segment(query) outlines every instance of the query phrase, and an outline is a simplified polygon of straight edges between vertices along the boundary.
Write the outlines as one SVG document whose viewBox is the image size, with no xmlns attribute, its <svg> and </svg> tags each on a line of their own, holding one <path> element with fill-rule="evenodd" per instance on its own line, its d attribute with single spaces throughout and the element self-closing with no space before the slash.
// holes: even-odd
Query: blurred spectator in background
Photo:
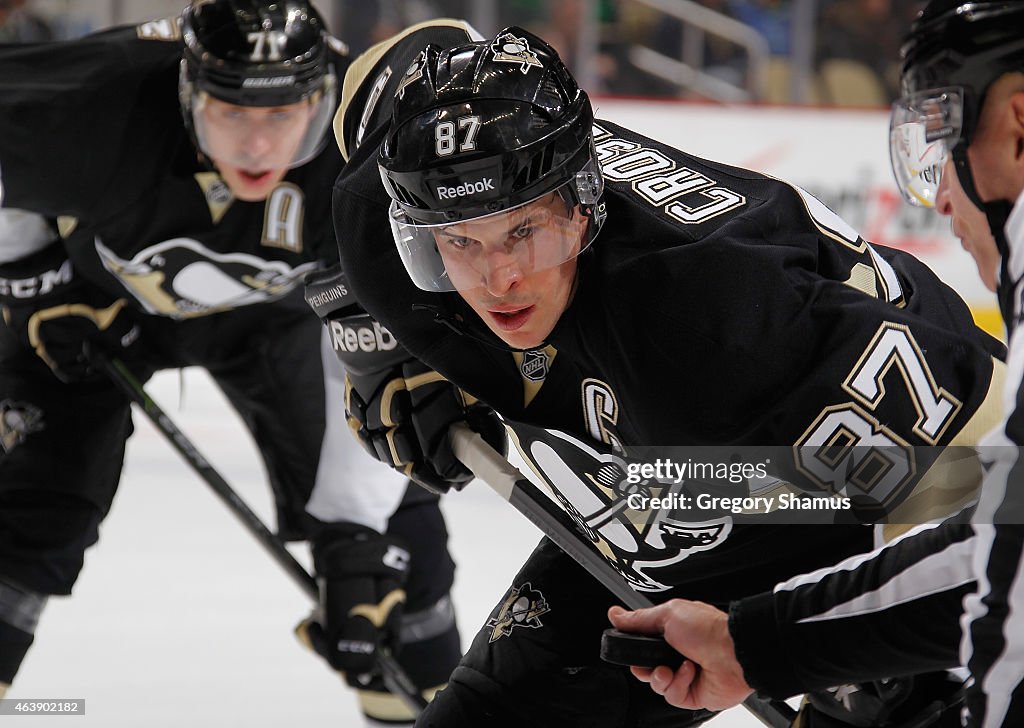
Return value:
<svg viewBox="0 0 1024 728">
<path fill-rule="evenodd" d="M 622 59 L 616 56 L 617 50 L 623 47 L 622 39 L 615 37 L 614 26 L 617 10 L 614 0 L 559 0 L 555 2 L 539 2 L 528 0 L 518 0 L 524 11 L 531 3 L 541 10 L 533 21 L 525 18 L 513 20 L 547 40 L 574 74 L 586 87 L 591 94 L 630 93 L 630 89 L 620 84 L 619 71 Z M 596 55 L 586 60 L 586 68 L 581 62 L 581 46 L 584 42 L 581 36 L 589 22 L 593 23 L 592 27 L 597 37 L 598 46 Z M 588 19 L 585 13 L 594 13 L 594 17 Z"/>
<path fill-rule="evenodd" d="M 909 26 L 921 3 L 916 0 L 832 0 L 824 4 L 818 21 L 816 64 L 819 73 L 825 72 L 829 60 L 842 59 L 858 62 L 874 72 L 881 86 L 882 103 L 888 103 L 898 96 L 899 50 L 903 29 Z M 836 102 L 826 92 L 822 101 L 828 103 Z"/>
<path fill-rule="evenodd" d="M 341 24 L 352 58 L 361 53 L 371 46 L 400 32 L 410 26 L 429 20 L 443 17 L 458 18 L 467 18 L 470 0 L 342 0 L 341 5 Z M 331 0 L 315 0 L 318 6 L 326 7 Z"/>
<path fill-rule="evenodd" d="M 791 3 L 787 0 L 726 0 L 727 13 L 736 19 L 752 27 L 763 35 L 768 42 L 771 55 L 778 56 L 789 56 L 791 47 Z"/>
<path fill-rule="evenodd" d="M 738 45 L 715 34 L 705 34 L 701 39 L 700 67 L 706 72 L 732 84 L 739 86 L 743 85 L 747 59 L 746 52 Z M 652 31 L 652 47 L 671 58 L 686 58 L 686 50 L 683 46 L 683 35 L 684 25 L 680 20 L 668 15 L 660 15 Z M 700 4 L 716 12 L 731 16 L 729 0 L 695 0 Z"/>
<path fill-rule="evenodd" d="M 55 40 L 55 36 L 53 30 L 47 21 L 25 8 L 26 0 L 0 0 L 0 42 L 7 43 L 23 43 Z"/>
</svg>

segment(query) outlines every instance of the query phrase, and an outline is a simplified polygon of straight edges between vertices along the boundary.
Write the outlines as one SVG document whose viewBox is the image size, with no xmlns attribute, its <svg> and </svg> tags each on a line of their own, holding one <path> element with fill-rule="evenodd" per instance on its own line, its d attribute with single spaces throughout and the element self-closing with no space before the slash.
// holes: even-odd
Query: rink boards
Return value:
<svg viewBox="0 0 1024 728">
<path fill-rule="evenodd" d="M 914 208 L 902 201 L 892 175 L 888 155 L 888 111 L 883 109 L 847 110 L 788 107 L 730 106 L 691 103 L 597 98 L 594 102 L 597 117 L 608 119 L 696 155 L 755 170 L 796 183 L 816 195 L 862 234 L 865 240 L 907 250 L 925 262 L 967 301 L 980 325 L 998 336 L 1003 334 L 994 296 L 981 285 L 973 261 L 950 231 L 949 220 L 932 210 Z"/>
</svg>

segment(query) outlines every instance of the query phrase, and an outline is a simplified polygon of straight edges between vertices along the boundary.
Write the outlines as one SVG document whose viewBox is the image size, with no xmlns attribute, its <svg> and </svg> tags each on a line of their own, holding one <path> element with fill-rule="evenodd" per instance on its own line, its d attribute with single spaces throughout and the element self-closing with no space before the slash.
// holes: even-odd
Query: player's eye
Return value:
<svg viewBox="0 0 1024 728">
<path fill-rule="evenodd" d="M 454 236 L 446 235 L 443 239 L 446 245 L 457 250 L 463 251 L 469 249 L 476 241 L 466 237 L 460 236 Z"/>
<path fill-rule="evenodd" d="M 533 235 L 534 227 L 529 221 L 527 221 L 516 229 L 513 233 L 513 237 L 518 240 L 526 239 Z"/>
</svg>

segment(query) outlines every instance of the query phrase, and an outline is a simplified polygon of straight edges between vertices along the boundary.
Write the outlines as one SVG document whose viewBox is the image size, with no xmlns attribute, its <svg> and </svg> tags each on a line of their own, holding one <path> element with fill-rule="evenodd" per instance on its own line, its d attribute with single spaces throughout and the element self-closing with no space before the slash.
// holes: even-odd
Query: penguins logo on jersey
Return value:
<svg viewBox="0 0 1024 728">
<path fill-rule="evenodd" d="M 527 40 L 510 33 L 507 33 L 497 37 L 491 47 L 494 61 L 506 63 L 520 64 L 520 71 L 525 75 L 533 67 L 543 68 L 537 56 L 530 48 Z"/>
<path fill-rule="evenodd" d="M 564 432 L 543 429 L 506 420 L 518 448 L 527 462 L 548 485 L 562 507 L 616 570 L 635 590 L 656 592 L 668 590 L 672 586 L 659 580 L 652 571 L 678 563 L 696 553 L 713 549 L 722 544 L 732 531 L 732 518 L 728 516 L 697 522 L 674 518 L 675 511 L 669 507 L 639 511 L 630 508 L 628 497 L 634 494 L 669 502 L 684 489 L 682 483 L 662 483 L 650 480 L 635 484 L 627 482 L 626 462 L 619 456 L 610 452 L 602 452 Z"/>
<path fill-rule="evenodd" d="M 317 264 L 313 262 L 294 267 L 280 261 L 270 261 L 244 253 L 218 254 L 191 238 L 177 238 L 144 248 L 130 260 L 122 259 L 104 245 L 97 235 L 94 245 L 105 268 L 137 299 L 148 313 L 180 319 L 202 316 L 277 299 L 291 291 Z"/>
<path fill-rule="evenodd" d="M 492 630 L 488 641 L 492 643 L 503 637 L 510 635 L 516 627 L 537 629 L 544 626 L 538 617 L 551 611 L 545 598 L 541 591 L 533 589 L 529 581 L 518 587 L 514 586 L 510 589 L 500 607 L 496 616 L 488 620 L 486 626 Z"/>
<path fill-rule="evenodd" d="M 0 452 L 9 453 L 17 446 L 23 443 L 29 434 L 40 431 L 44 429 L 43 416 L 42 410 L 30 404 L 22 402 L 17 402 L 8 399 L 0 402 Z"/>
</svg>

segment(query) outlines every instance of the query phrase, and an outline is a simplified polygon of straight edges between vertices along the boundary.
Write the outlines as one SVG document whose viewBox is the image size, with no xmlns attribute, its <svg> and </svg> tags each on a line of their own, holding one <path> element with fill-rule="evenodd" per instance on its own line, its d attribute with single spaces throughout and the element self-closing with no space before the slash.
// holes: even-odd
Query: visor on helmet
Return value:
<svg viewBox="0 0 1024 728">
<path fill-rule="evenodd" d="M 890 122 L 890 161 L 896 181 L 905 199 L 914 206 L 934 207 L 943 165 L 961 138 L 963 126 L 963 89 L 956 87 L 924 90 L 901 99 L 893 104 Z"/>
<path fill-rule="evenodd" d="M 315 157 L 324 146 L 336 106 L 336 80 L 333 73 L 327 73 L 320 89 L 295 102 L 271 106 L 239 105 L 222 100 L 191 83 L 189 110 L 197 143 L 205 155 L 216 162 L 250 170 L 282 169 L 300 166 Z"/>
<path fill-rule="evenodd" d="M 557 189 L 518 206 L 490 214 L 446 223 L 427 224 L 415 222 L 395 200 L 390 206 L 389 217 L 393 236 L 406 269 L 417 287 L 430 292 L 465 291 L 489 285 L 493 276 L 526 276 L 539 271 L 556 267 L 574 258 L 590 245 L 601 227 L 602 215 L 596 199 L 580 201 L 579 178 L 592 179 L 586 172 Z"/>
</svg>

